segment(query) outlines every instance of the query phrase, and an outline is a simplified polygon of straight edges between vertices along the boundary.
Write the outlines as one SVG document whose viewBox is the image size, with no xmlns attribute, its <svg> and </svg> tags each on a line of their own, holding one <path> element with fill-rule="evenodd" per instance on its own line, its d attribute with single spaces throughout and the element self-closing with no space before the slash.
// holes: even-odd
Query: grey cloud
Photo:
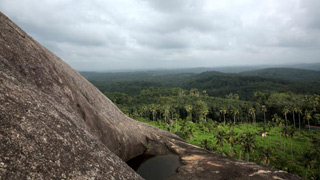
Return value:
<svg viewBox="0 0 320 180">
<path fill-rule="evenodd" d="M 180 13 L 185 11 L 191 13 L 189 12 L 195 11 L 202 8 L 203 6 L 203 0 L 171 0 L 167 1 L 161 0 L 148 0 L 147 2 L 156 10 L 168 13 Z"/>
<path fill-rule="evenodd" d="M 47 0 L 42 1 L 30 0 L 21 1 L 15 0 L 0 0 L 0 10 L 35 38 L 55 53 L 60 56 L 75 68 L 81 70 L 102 70 L 113 69 L 178 67 L 213 66 L 298 62 L 302 59 L 308 62 L 320 61 L 320 37 L 320 3 L 316 0 L 272 0 L 268 1 L 252 0 L 235 1 L 231 0 L 220 1 L 198 0 L 156 0 L 114 1 L 94 0 L 90 1 L 78 0 L 55 1 Z"/>
<path fill-rule="evenodd" d="M 318 29 L 320 29 L 320 13 L 319 8 L 320 10 L 320 5 L 319 1 L 315 0 L 304 0 L 300 2 L 301 9 L 302 7 L 304 12 L 304 16 L 302 20 L 303 21 L 305 21 L 308 27 Z"/>
</svg>

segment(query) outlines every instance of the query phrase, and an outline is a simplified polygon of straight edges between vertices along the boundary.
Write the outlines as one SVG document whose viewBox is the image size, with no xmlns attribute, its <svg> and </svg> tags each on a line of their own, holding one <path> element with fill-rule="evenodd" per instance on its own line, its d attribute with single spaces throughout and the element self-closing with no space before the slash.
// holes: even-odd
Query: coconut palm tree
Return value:
<svg viewBox="0 0 320 180">
<path fill-rule="evenodd" d="M 286 126 L 288 126 L 287 115 L 290 111 L 287 107 L 285 107 L 282 112 L 285 117 L 285 122 Z"/>
<path fill-rule="evenodd" d="M 256 111 L 252 106 L 249 110 L 249 113 L 252 117 L 253 122 L 255 126 L 256 129 L 255 113 Z"/>
<path fill-rule="evenodd" d="M 157 105 L 156 108 L 157 106 L 157 110 L 159 113 L 159 119 L 162 119 L 162 115 L 164 110 L 164 106 L 162 105 Z"/>
<path fill-rule="evenodd" d="M 174 114 L 176 111 L 176 107 L 178 106 L 174 105 L 171 105 L 170 107 L 171 119 L 174 119 Z"/>
<path fill-rule="evenodd" d="M 174 114 L 175 115 L 179 116 L 179 113 L 177 113 L 176 108 L 179 107 L 175 104 L 171 104 L 170 109 L 171 115 L 171 119 L 175 121 L 176 129 L 176 133 L 177 131 L 177 123 L 179 122 L 177 122 L 179 118 L 177 117 L 178 118 L 174 118 Z"/>
<path fill-rule="evenodd" d="M 308 121 L 309 131 L 310 129 L 310 121 L 312 118 L 310 111 L 309 113 L 308 110 L 305 110 L 305 114 L 304 118 Z"/>
<path fill-rule="evenodd" d="M 157 112 L 157 108 L 153 103 L 149 108 L 150 112 L 151 111 L 153 119 L 154 122 L 155 120 L 155 113 Z"/>
<path fill-rule="evenodd" d="M 207 121 L 207 115 L 209 114 L 209 110 L 207 109 L 205 110 L 204 110 L 203 114 L 205 117 L 205 121 Z"/>
<path fill-rule="evenodd" d="M 263 112 L 264 116 L 264 122 L 266 125 L 266 115 L 267 109 L 265 105 L 263 105 L 261 111 Z"/>
<path fill-rule="evenodd" d="M 220 113 L 223 115 L 224 119 L 224 126 L 226 124 L 226 120 L 227 108 L 223 107 L 220 109 Z"/>
<path fill-rule="evenodd" d="M 167 122 L 167 117 L 170 116 L 170 107 L 171 106 L 167 105 L 163 107 L 165 108 L 162 110 L 164 110 L 163 113 L 163 114 L 165 118 L 165 122 Z"/>
<path fill-rule="evenodd" d="M 295 107 L 297 106 L 293 107 L 291 111 L 292 111 L 293 119 L 294 124 L 294 128 L 296 128 L 295 118 L 295 114 L 297 111 L 297 107 Z"/>
<path fill-rule="evenodd" d="M 234 109 L 232 110 L 234 121 L 234 126 L 236 123 L 236 115 L 239 114 L 239 110 L 238 109 Z"/>
<path fill-rule="evenodd" d="M 157 112 L 159 113 L 159 117 L 158 122 L 161 127 L 162 123 L 162 117 L 165 107 L 164 109 L 164 105 L 162 105 L 158 104 L 156 107 L 157 110 L 156 114 L 157 116 Z M 166 122 L 163 123 L 166 124 Z"/>
<path fill-rule="evenodd" d="M 296 112 L 298 113 L 299 123 L 299 132 L 301 128 L 300 129 L 301 123 L 301 117 L 302 111 L 298 106 L 296 109 L 297 111 Z"/>
</svg>

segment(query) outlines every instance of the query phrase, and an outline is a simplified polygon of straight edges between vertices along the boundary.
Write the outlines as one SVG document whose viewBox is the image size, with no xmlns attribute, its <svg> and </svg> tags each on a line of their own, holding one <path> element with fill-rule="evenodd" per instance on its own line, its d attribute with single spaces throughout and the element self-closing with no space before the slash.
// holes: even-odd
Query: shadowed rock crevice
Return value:
<svg viewBox="0 0 320 180">
<path fill-rule="evenodd" d="M 142 179 L 124 162 L 145 152 L 155 155 L 173 153 L 178 155 L 182 161 L 182 165 L 178 169 L 178 173 L 169 178 L 176 179 L 249 179 L 253 177 L 257 179 L 271 179 L 275 177 L 286 179 L 300 179 L 287 173 L 245 162 L 220 156 L 209 152 L 185 142 L 175 135 L 140 122 L 135 121 L 126 116 L 106 97 L 95 87 L 63 61 L 30 37 L 0 12 L 0 126 L 0 179 L 88 179 L 92 178 L 101 179 Z M 269 173 L 258 173 L 260 169 Z"/>
</svg>

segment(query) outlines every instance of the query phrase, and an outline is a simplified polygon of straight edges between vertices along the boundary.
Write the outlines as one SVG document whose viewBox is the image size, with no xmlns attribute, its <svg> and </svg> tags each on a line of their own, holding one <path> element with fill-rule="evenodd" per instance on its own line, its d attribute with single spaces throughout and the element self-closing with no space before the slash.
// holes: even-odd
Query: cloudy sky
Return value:
<svg viewBox="0 0 320 180">
<path fill-rule="evenodd" d="M 209 67 L 243 65 L 299 63 L 307 63 L 320 62 L 320 0 L 181 0 L 45 0 L 0 0 L 0 11 L 4 13 L 34 38 L 63 59 L 77 70 L 107 70 L 130 69 L 167 68 L 200 67 Z"/>
</svg>

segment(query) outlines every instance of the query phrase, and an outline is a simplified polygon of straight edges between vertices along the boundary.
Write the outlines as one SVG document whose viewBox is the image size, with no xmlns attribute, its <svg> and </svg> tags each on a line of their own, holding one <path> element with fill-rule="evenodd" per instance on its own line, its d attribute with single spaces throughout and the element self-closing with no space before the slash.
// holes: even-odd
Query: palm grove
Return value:
<svg viewBox="0 0 320 180">
<path fill-rule="evenodd" d="M 290 93 L 266 92 L 255 92 L 251 101 L 244 101 L 239 99 L 239 95 L 235 93 L 228 94 L 225 98 L 209 96 L 205 91 L 200 91 L 194 88 L 190 90 L 186 90 L 179 88 L 161 88 L 151 87 L 141 91 L 139 94 L 130 96 L 121 92 L 105 92 L 105 95 L 118 105 L 121 110 L 134 119 L 139 120 L 170 131 L 178 135 L 191 143 L 202 147 L 210 151 L 217 152 L 223 155 L 264 164 L 291 172 L 310 179 L 319 179 L 320 165 L 319 153 L 320 154 L 319 132 L 311 129 L 305 129 L 306 125 L 319 125 L 320 117 L 319 95 L 306 95 Z"/>
</svg>

